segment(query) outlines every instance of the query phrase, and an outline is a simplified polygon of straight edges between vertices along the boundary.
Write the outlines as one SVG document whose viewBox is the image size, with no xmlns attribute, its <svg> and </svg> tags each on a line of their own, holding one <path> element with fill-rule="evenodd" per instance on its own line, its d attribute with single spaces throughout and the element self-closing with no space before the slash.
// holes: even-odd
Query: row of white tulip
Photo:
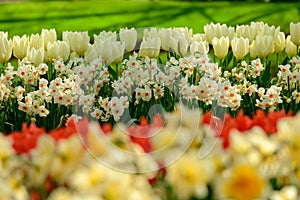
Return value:
<svg viewBox="0 0 300 200">
<path fill-rule="evenodd" d="M 41 34 L 37 34 L 18 36 L 14 36 L 9 40 L 7 32 L 0 32 L 0 62 L 4 63 L 8 61 L 13 57 L 21 60 L 25 58 L 37 65 L 45 61 L 52 61 L 53 58 L 60 57 L 65 61 L 76 56 L 83 56 L 89 62 L 100 56 L 108 64 L 113 62 L 117 63 L 121 62 L 125 51 L 129 52 L 139 48 L 139 54 L 144 57 L 148 57 L 153 58 L 159 55 L 160 49 L 174 52 L 179 55 L 193 54 L 197 52 L 204 53 L 209 51 L 209 44 L 213 46 L 214 54 L 221 59 L 225 58 L 228 53 L 229 46 L 232 50 L 234 55 L 237 59 L 242 59 L 249 53 L 252 58 L 263 58 L 273 53 L 281 53 L 284 49 L 288 56 L 293 56 L 297 54 L 297 50 L 300 44 L 300 22 L 296 23 L 290 23 L 290 34 L 286 35 L 280 31 L 280 27 L 270 26 L 262 22 L 253 22 L 249 25 L 244 25 L 233 27 L 229 27 L 225 24 L 213 23 L 204 26 L 204 33 L 193 33 L 192 29 L 184 28 L 153 28 L 140 30 L 144 32 L 140 47 L 136 47 L 138 39 L 137 34 L 138 30 L 133 28 L 129 29 L 120 29 L 119 35 L 115 32 L 102 32 L 98 35 L 94 35 L 93 39 L 94 43 L 91 45 L 91 39 L 87 32 L 76 32 L 64 31 L 62 34 L 62 41 L 57 40 L 57 32 L 53 29 L 48 30 L 43 29 Z"/>
</svg>

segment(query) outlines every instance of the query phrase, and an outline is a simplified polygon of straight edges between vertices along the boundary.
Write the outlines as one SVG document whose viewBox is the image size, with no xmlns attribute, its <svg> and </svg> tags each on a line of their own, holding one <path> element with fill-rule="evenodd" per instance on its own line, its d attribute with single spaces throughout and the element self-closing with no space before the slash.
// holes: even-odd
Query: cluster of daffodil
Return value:
<svg viewBox="0 0 300 200">
<path fill-rule="evenodd" d="M 111 200 L 120 199 L 176 199 L 180 200 L 195 199 L 243 199 L 248 200 L 257 199 L 276 200 L 283 199 L 294 200 L 300 198 L 300 168 L 299 121 L 300 115 L 282 119 L 277 124 L 278 132 L 268 136 L 259 126 L 245 132 L 230 130 L 229 147 L 223 148 L 221 139 L 215 136 L 213 130 L 200 123 L 202 118 L 198 110 L 191 110 L 181 105 L 175 112 L 167 114 L 165 123 L 159 123 L 155 125 L 142 125 L 132 129 L 140 130 L 143 135 L 144 142 L 133 143 L 132 137 L 138 137 L 137 132 L 133 134 L 121 125 L 104 134 L 97 123 L 87 123 L 74 125 L 69 123 L 65 129 L 61 128 L 47 134 L 39 133 L 35 147 L 23 146 L 25 148 L 17 148 L 18 136 L 23 134 L 18 133 L 6 136 L 0 135 L 0 169 L 1 199 L 71 199 Z M 33 138 L 39 129 L 31 127 L 25 134 Z M 139 144 L 145 145 L 145 140 L 150 143 L 151 148 L 146 154 Z M 67 137 L 63 137 L 66 132 L 71 134 Z M 31 149 L 23 153 L 26 147 Z M 144 133 L 151 133 L 146 138 Z"/>
<path fill-rule="evenodd" d="M 0 113 L 1 121 L 0 130 L 7 132 L 20 128 L 23 122 L 34 122 L 44 127 L 48 130 L 62 125 L 71 114 L 80 116 L 88 114 L 102 121 L 128 121 L 148 114 L 148 110 L 159 104 L 167 111 L 172 111 L 178 100 L 208 111 L 213 103 L 226 107 L 234 114 L 238 109 L 244 109 L 246 114 L 252 114 L 258 107 L 267 110 L 283 109 L 295 112 L 299 111 L 299 72 L 300 60 L 298 56 L 300 41 L 300 23 L 290 23 L 290 35 L 285 35 L 279 28 L 260 22 L 253 22 L 249 25 L 238 25 L 234 27 L 229 27 L 225 24 L 216 24 L 212 23 L 204 26 L 204 33 L 195 33 L 189 28 L 156 28 L 144 29 L 142 39 L 138 40 L 138 29 L 120 29 L 120 33 L 103 31 L 93 37 L 92 43 L 88 32 L 72 32 L 66 31 L 62 33 L 62 40 L 58 40 L 55 29 L 47 30 L 43 29 L 41 34 L 14 36 L 10 39 L 7 32 L 0 32 L 0 61 L 2 65 L 0 71 Z"/>
</svg>

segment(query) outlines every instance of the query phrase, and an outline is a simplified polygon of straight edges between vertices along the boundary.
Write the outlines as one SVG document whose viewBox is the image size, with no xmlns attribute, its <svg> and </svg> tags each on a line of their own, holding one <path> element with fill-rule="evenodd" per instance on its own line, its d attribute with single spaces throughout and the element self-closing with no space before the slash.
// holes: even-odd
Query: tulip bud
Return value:
<svg viewBox="0 0 300 200">
<path fill-rule="evenodd" d="M 70 55 L 70 48 L 68 44 L 64 41 L 56 41 L 52 43 L 48 43 L 47 50 L 47 57 L 48 61 L 50 61 L 59 57 L 63 59 L 63 61 L 67 61 Z"/>
<path fill-rule="evenodd" d="M 88 43 L 89 45 L 90 38 L 87 31 L 85 32 L 63 32 L 63 41 L 69 43 L 70 49 L 78 55 L 81 56 L 83 56 L 85 52 L 88 48 Z"/>
<path fill-rule="evenodd" d="M 27 53 L 29 46 L 29 38 L 25 35 L 24 34 L 21 38 L 18 36 L 14 36 L 13 39 L 13 53 L 15 57 L 19 59 L 23 59 L 27 54 Z"/>
<path fill-rule="evenodd" d="M 160 53 L 160 49 L 161 41 L 159 37 L 155 37 L 151 38 L 151 37 L 146 38 L 144 37 L 140 47 L 139 54 L 140 55 L 144 57 L 156 58 L 159 54 Z"/>
<path fill-rule="evenodd" d="M 223 36 L 219 38 L 217 38 L 215 37 L 212 41 L 213 48 L 214 50 L 214 54 L 220 59 L 222 59 L 226 57 L 228 53 L 229 45 L 229 38 L 227 37 L 223 37 Z"/>
<path fill-rule="evenodd" d="M 46 30 L 48 29 L 42 29 L 41 36 L 42 40 L 44 44 L 44 49 L 47 50 L 47 47 L 48 43 L 51 43 L 57 40 L 57 36 L 56 31 L 55 29 Z"/>
<path fill-rule="evenodd" d="M 43 38 L 38 34 L 32 34 L 30 37 L 29 44 L 30 48 L 38 49 L 43 48 L 44 48 L 44 43 L 43 39 L 45 38 Z"/>
<path fill-rule="evenodd" d="M 134 50 L 137 40 L 137 31 L 133 28 L 129 29 L 125 28 L 126 29 L 120 29 L 120 34 L 119 32 L 121 43 L 122 41 L 125 45 L 125 50 L 129 52 L 133 50 Z"/>
<path fill-rule="evenodd" d="M 276 53 L 280 53 L 285 47 L 285 34 L 283 32 L 279 32 L 277 35 L 275 42 L 274 51 Z"/>
<path fill-rule="evenodd" d="M 286 54 L 291 57 L 297 55 L 297 46 L 291 41 L 291 37 L 289 34 L 286 39 L 285 50 Z"/>
<path fill-rule="evenodd" d="M 7 35 L 6 37 L 1 37 L 1 36 L 5 36 L 4 34 L 0 34 L 0 58 L 0 62 L 4 63 L 8 61 L 9 60 L 10 60 L 12 53 L 13 46 L 12 41 L 7 39 Z"/>
<path fill-rule="evenodd" d="M 33 48 L 31 48 L 31 50 L 27 53 L 27 57 L 29 61 L 35 64 L 35 66 L 37 66 L 41 63 L 43 63 L 44 59 L 44 49 L 43 47 L 37 50 Z"/>
<path fill-rule="evenodd" d="M 247 37 L 246 39 L 242 37 L 238 38 L 236 37 L 231 40 L 231 45 L 233 53 L 233 54 L 236 58 L 237 59 L 239 60 L 244 58 L 244 56 L 246 56 L 249 52 L 249 41 Z"/>
<path fill-rule="evenodd" d="M 201 42 L 193 41 L 190 46 L 190 52 L 193 56 L 194 55 L 197 53 L 203 54 L 207 54 L 209 50 L 209 46 L 208 46 L 209 44 L 205 41 Z"/>
<path fill-rule="evenodd" d="M 296 23 L 292 23 L 291 21 L 290 26 L 290 32 L 291 40 L 296 46 L 300 46 L 300 22 Z"/>
</svg>

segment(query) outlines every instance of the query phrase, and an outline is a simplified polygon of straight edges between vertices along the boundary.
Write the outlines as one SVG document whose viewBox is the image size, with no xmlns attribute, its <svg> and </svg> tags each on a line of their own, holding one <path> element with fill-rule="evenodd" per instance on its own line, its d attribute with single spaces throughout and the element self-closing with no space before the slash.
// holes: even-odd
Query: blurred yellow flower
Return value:
<svg viewBox="0 0 300 200">
<path fill-rule="evenodd" d="M 262 177 L 256 169 L 256 168 L 247 164 L 240 164 L 235 166 L 231 169 L 229 173 L 229 177 L 223 182 L 221 187 L 222 187 L 224 197 L 227 198 L 238 200 L 248 200 L 259 199 L 263 196 L 267 186 L 266 187 L 267 182 Z"/>
<path fill-rule="evenodd" d="M 182 157 L 167 168 L 166 181 L 171 185 L 174 190 L 174 192 L 179 199 L 188 199 L 192 197 L 205 198 L 208 194 L 208 189 L 207 185 L 214 177 L 215 171 L 215 167 L 212 161 L 208 159 L 199 159 L 198 155 L 198 151 L 192 150 L 185 153 Z"/>
</svg>

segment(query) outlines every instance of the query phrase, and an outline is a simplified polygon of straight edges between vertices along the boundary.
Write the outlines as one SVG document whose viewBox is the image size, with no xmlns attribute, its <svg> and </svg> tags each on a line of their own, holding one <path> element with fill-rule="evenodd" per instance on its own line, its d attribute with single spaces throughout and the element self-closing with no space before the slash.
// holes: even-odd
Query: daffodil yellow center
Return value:
<svg viewBox="0 0 300 200">
<path fill-rule="evenodd" d="M 264 186 L 264 182 L 262 178 L 256 173 L 255 169 L 249 166 L 238 166 L 232 171 L 232 175 L 230 180 L 229 181 L 225 183 L 224 188 L 226 196 L 229 197 L 233 198 L 237 200 L 249 200 L 257 198 L 262 194 Z"/>
</svg>

